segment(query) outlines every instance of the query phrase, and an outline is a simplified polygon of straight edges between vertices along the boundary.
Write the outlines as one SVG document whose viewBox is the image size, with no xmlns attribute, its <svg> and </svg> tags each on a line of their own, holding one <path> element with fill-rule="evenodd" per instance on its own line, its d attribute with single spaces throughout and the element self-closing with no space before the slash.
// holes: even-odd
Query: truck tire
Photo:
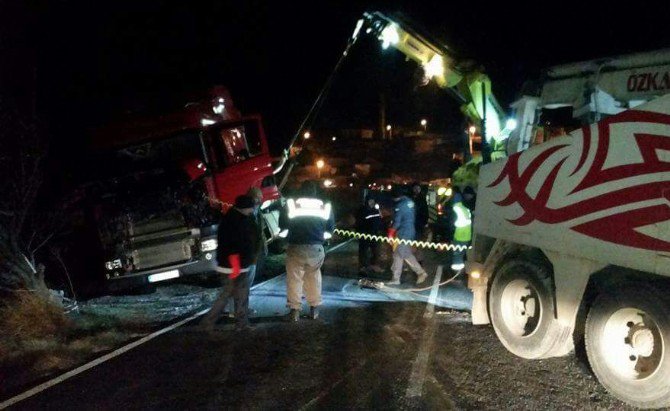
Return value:
<svg viewBox="0 0 670 411">
<path fill-rule="evenodd" d="M 554 317 L 555 311 L 550 269 L 545 263 L 529 258 L 521 257 L 504 262 L 496 271 L 489 295 L 489 311 L 492 324 L 497 335 L 504 346 L 515 355 L 528 359 L 539 359 L 568 354 L 572 341 L 572 329 L 561 325 Z"/>
<path fill-rule="evenodd" d="M 642 408 L 657 408 L 670 406 L 670 299 L 661 291 L 640 285 L 625 285 L 615 292 L 599 295 L 591 307 L 587 317 L 585 329 L 585 342 L 588 359 L 593 371 L 602 385 L 614 396 L 634 406 Z"/>
</svg>

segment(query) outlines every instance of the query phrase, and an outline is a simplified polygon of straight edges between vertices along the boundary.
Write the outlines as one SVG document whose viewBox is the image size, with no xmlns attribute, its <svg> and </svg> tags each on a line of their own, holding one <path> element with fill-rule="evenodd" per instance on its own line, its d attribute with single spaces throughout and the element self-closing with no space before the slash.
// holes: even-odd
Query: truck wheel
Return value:
<svg viewBox="0 0 670 411">
<path fill-rule="evenodd" d="M 586 350 L 590 364 L 599 381 L 614 396 L 637 407 L 644 408 L 656 408 L 670 406 L 670 302 L 662 292 L 646 287 L 632 285 L 621 289 L 614 294 L 601 294 L 594 302 L 587 317 L 585 333 Z"/>
<path fill-rule="evenodd" d="M 551 283 L 550 269 L 544 264 L 528 259 L 519 258 L 505 262 L 496 272 L 489 295 L 489 311 L 493 327 L 502 344 L 515 355 L 529 359 L 538 359 L 567 354 L 566 346 L 571 343 L 572 333 L 570 328 L 560 325 L 554 317 L 554 301 Z"/>
</svg>

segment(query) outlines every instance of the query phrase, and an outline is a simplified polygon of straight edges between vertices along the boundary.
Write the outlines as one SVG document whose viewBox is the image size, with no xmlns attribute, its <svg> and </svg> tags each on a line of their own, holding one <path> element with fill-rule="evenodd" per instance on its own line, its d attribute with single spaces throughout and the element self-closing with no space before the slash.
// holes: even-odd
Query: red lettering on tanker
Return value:
<svg viewBox="0 0 670 411">
<path fill-rule="evenodd" d="M 670 90 L 670 72 L 652 72 L 630 75 L 627 81 L 627 88 L 628 92 L 638 92 L 661 91 L 665 91 Z"/>
<path fill-rule="evenodd" d="M 523 211 L 520 217 L 507 221 L 520 227 L 538 221 L 547 224 L 568 223 L 570 229 L 587 236 L 612 243 L 648 250 L 670 252 L 670 242 L 644 233 L 639 228 L 670 220 L 670 179 L 651 176 L 670 172 L 670 165 L 667 154 L 670 150 L 670 136 L 647 133 L 632 133 L 634 141 L 642 158 L 628 164 L 606 164 L 607 156 L 613 143 L 610 139 L 611 126 L 623 125 L 633 130 L 642 130 L 635 123 L 670 125 L 670 115 L 652 112 L 630 110 L 602 121 L 597 126 L 597 134 L 592 135 L 590 126 L 582 129 L 581 151 L 575 170 L 567 170 L 570 177 L 583 174 L 583 178 L 568 192 L 561 193 L 556 180 L 561 169 L 572 154 L 568 144 L 550 146 L 536 156 L 524 169 L 520 170 L 521 152 L 511 156 L 498 177 L 489 187 L 499 186 L 506 178 L 511 188 L 507 196 L 495 204 L 505 207 L 517 203 Z M 532 197 L 527 191 L 529 184 L 549 158 L 554 159 L 552 169 L 542 182 L 536 195 Z M 550 198 L 562 206 L 549 206 Z M 586 161 L 592 156 L 589 166 Z M 597 213 L 592 219 L 587 218 Z"/>
</svg>

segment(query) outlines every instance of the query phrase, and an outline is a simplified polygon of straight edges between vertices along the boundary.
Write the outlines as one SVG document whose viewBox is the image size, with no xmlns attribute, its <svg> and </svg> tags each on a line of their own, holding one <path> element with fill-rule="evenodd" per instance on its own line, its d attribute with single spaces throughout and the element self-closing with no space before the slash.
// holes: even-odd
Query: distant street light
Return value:
<svg viewBox="0 0 670 411">
<path fill-rule="evenodd" d="M 424 130 L 424 132 L 427 131 L 427 123 L 428 123 L 426 119 L 424 118 L 425 119 L 421 119 L 420 123 Z"/>
<path fill-rule="evenodd" d="M 474 135 L 476 131 L 476 127 L 474 126 L 470 126 L 468 131 L 469 131 L 470 134 Z"/>
<path fill-rule="evenodd" d="M 332 138 L 332 141 L 336 141 L 337 139 L 334 135 Z"/>
<path fill-rule="evenodd" d="M 388 133 L 389 139 L 393 138 L 392 137 L 392 127 L 390 124 L 386 126 L 386 130 Z"/>
<path fill-rule="evenodd" d="M 318 177 L 320 180 L 321 175 L 321 171 L 325 164 L 324 160 L 322 159 L 318 159 L 320 160 L 317 160 L 316 164 L 318 172 Z"/>
<path fill-rule="evenodd" d="M 311 137 L 311 133 L 309 131 L 305 131 L 303 135 L 304 139 L 306 140 L 310 138 Z"/>
</svg>

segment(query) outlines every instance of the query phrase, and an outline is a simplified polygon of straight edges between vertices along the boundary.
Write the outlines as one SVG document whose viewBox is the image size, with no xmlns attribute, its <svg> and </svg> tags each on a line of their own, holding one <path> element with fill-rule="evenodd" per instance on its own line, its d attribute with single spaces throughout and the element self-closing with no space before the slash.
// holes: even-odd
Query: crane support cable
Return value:
<svg viewBox="0 0 670 411">
<path fill-rule="evenodd" d="M 355 43 L 358 37 L 356 32 L 350 39 L 344 51 L 337 62 L 320 91 L 316 99 L 294 135 L 291 140 L 287 150 L 290 151 L 295 144 L 303 130 L 313 124 L 320 111 L 321 108 L 326 97 L 342 64 L 348 55 L 351 48 Z M 284 187 L 290 175 L 296 160 L 292 160 L 285 172 L 279 187 L 280 191 Z"/>
</svg>

